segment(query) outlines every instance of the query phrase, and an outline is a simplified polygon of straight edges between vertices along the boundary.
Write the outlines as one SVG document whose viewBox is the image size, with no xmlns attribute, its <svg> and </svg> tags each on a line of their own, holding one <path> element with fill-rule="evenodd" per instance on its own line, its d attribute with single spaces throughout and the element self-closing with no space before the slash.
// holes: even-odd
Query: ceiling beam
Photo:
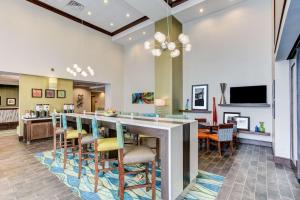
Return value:
<svg viewBox="0 0 300 200">
<path fill-rule="evenodd" d="M 90 23 L 86 21 L 69 14 L 65 12 L 47 4 L 43 2 L 36 0 L 25 0 L 27 1 L 38 6 L 48 10 L 59 15 L 64 17 L 81 24 L 88 27 L 105 34 L 109 36 L 113 36 L 130 28 L 149 19 L 147 16 L 144 16 L 129 24 L 124 26 L 117 30 L 112 32 L 106 30 L 102 28 Z"/>
</svg>

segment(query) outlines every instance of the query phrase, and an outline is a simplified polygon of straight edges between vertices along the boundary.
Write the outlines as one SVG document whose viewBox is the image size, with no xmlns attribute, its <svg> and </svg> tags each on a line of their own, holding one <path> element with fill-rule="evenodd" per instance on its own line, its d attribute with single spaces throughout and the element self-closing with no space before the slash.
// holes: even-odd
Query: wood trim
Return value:
<svg viewBox="0 0 300 200">
<path fill-rule="evenodd" d="M 175 7 L 187 1 L 189 0 L 178 0 L 174 2 L 170 0 L 164 0 L 171 8 Z"/>
<path fill-rule="evenodd" d="M 282 25 L 283 16 L 285 11 L 287 0 L 284 0 L 284 2 L 283 9 L 281 14 L 280 21 L 277 34 L 277 38 L 275 38 L 274 39 L 276 40 L 275 45 L 274 52 L 276 52 L 277 47 L 279 38 L 280 32 Z M 275 37 L 275 30 L 276 32 L 275 27 L 275 16 L 276 6 L 275 8 L 276 4 L 276 0 L 274 0 L 274 37 Z"/>
<path fill-rule="evenodd" d="M 65 12 L 58 9 L 45 3 L 38 0 L 25 0 L 31 3 L 41 7 L 57 14 L 76 22 L 88 27 L 105 34 L 111 36 L 113 36 L 130 28 L 149 19 L 147 16 L 144 16 L 137 20 L 127 25 L 126 25 L 115 31 L 111 32 L 104 29 L 88 22 L 84 20 L 78 18 Z"/>
<path fill-rule="evenodd" d="M 144 16 L 131 23 L 122 27 L 119 29 L 111 33 L 111 36 L 113 36 L 122 32 L 132 27 L 145 21 L 149 19 L 147 16 Z"/>
<path fill-rule="evenodd" d="M 184 124 L 183 127 L 183 189 L 185 189 L 190 183 L 190 124 Z"/>
</svg>

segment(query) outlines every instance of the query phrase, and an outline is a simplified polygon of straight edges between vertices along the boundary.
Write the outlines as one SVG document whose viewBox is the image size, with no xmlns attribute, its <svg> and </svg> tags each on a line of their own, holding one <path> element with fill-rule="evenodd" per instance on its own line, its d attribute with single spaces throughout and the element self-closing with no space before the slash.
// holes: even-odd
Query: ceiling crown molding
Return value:
<svg viewBox="0 0 300 200">
<path fill-rule="evenodd" d="M 47 4 L 38 0 L 25 0 L 27 1 L 38 6 L 48 10 L 52 12 L 62 16 L 76 22 L 88 27 L 105 34 L 109 36 L 113 36 L 141 23 L 149 19 L 147 16 L 144 16 L 129 24 L 124 26 L 119 29 L 112 32 L 106 30 L 100 27 L 90 23 L 86 21 L 69 14 L 65 12 Z"/>
</svg>

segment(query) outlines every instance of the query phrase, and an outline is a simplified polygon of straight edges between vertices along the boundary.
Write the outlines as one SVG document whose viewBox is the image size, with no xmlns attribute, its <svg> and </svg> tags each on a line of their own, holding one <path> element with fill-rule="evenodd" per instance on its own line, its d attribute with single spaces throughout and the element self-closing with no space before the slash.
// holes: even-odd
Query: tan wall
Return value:
<svg viewBox="0 0 300 200">
<path fill-rule="evenodd" d="M 83 88 L 74 88 L 73 95 L 73 99 L 75 108 L 75 112 L 81 113 L 82 112 L 85 110 L 87 112 L 91 112 L 91 91 L 87 89 Z M 83 103 L 82 107 L 77 107 L 77 101 L 78 95 L 83 95 Z"/>
<path fill-rule="evenodd" d="M 24 115 L 27 110 L 34 110 L 36 104 L 49 104 L 51 113 L 55 108 L 57 112 L 63 111 L 63 105 L 66 103 L 73 103 L 73 80 L 58 79 L 57 89 L 60 90 L 66 90 L 66 98 L 45 98 L 45 89 L 48 89 L 48 85 L 49 85 L 48 81 L 48 77 L 44 77 L 27 75 L 20 75 L 19 86 L 19 100 L 20 116 Z M 32 98 L 32 88 L 43 89 L 43 98 Z M 23 123 L 20 123 L 20 135 L 23 135 Z"/>
<path fill-rule="evenodd" d="M 1 98 L 0 107 L 18 107 L 19 103 L 19 90 L 18 86 L 12 86 L 4 85 L 0 85 L 0 96 Z M 9 98 L 16 98 L 16 105 L 14 106 L 7 106 L 6 103 L 6 99 Z"/>
<path fill-rule="evenodd" d="M 95 106 L 96 110 L 104 110 L 105 108 L 105 93 L 103 92 L 93 92 L 92 95 L 95 95 L 96 100 L 97 98 L 97 103 L 95 103 Z"/>
</svg>

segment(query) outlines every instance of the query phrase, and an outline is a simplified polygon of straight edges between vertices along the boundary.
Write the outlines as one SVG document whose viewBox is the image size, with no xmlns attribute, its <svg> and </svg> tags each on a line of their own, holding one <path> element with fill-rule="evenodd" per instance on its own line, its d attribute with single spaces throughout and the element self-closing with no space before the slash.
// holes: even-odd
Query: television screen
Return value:
<svg viewBox="0 0 300 200">
<path fill-rule="evenodd" d="M 237 87 L 231 87 L 230 90 L 230 103 L 267 103 L 267 86 L 265 85 L 261 85 L 263 86 L 255 86 Z"/>
</svg>

